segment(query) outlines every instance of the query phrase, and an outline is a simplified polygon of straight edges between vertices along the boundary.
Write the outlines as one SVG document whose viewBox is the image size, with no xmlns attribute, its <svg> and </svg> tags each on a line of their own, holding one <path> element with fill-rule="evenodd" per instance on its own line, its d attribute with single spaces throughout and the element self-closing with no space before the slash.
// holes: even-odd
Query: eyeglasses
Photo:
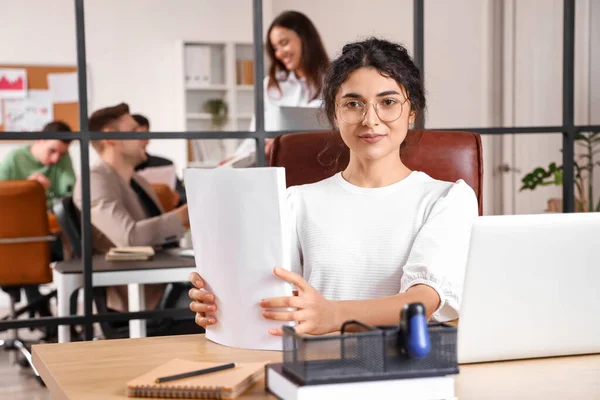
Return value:
<svg viewBox="0 0 600 400">
<path fill-rule="evenodd" d="M 387 97 L 378 100 L 372 103 L 367 103 L 354 99 L 347 99 L 341 102 L 335 102 L 339 109 L 341 119 L 346 123 L 351 124 L 356 124 L 362 122 L 366 115 L 368 106 L 372 104 L 379 119 L 383 122 L 391 122 L 395 121 L 401 117 L 404 105 L 408 99 L 401 100 L 393 97 Z"/>
</svg>

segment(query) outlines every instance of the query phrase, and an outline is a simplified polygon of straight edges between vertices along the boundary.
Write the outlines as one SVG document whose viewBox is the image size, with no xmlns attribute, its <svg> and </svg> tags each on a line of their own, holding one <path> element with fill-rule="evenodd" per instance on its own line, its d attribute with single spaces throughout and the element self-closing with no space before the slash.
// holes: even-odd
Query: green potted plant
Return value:
<svg viewBox="0 0 600 400">
<path fill-rule="evenodd" d="M 600 211 L 600 196 L 596 203 L 593 191 L 593 186 L 594 170 L 596 166 L 600 166 L 600 161 L 595 161 L 595 156 L 600 153 L 600 132 L 581 132 L 576 135 L 574 143 L 582 148 L 585 151 L 576 158 L 574 165 L 574 169 L 576 193 L 575 205 L 576 211 L 582 212 L 593 211 Z M 548 168 L 538 167 L 524 176 L 522 179 L 522 186 L 519 191 L 528 190 L 535 190 L 538 186 L 559 185 L 563 185 L 563 168 L 554 162 L 549 164 Z M 556 205 L 550 206 L 555 198 L 548 201 L 550 211 L 558 211 Z"/>
<path fill-rule="evenodd" d="M 213 128 L 218 130 L 222 128 L 227 122 L 228 118 L 228 107 L 226 102 L 222 99 L 209 99 L 204 103 L 203 107 L 205 112 L 211 114 L 211 124 Z"/>
</svg>

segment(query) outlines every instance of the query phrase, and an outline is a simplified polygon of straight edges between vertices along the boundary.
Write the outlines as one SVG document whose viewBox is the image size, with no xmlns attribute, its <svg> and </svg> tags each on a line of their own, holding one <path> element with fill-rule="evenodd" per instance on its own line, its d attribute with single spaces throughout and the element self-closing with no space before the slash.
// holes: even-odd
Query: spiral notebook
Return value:
<svg viewBox="0 0 600 400">
<path fill-rule="evenodd" d="M 127 397 L 206 399 L 234 399 L 263 377 L 266 363 L 236 363 L 235 368 L 158 384 L 154 382 L 157 378 L 177 374 L 213 367 L 224 363 L 198 362 L 180 359 L 174 359 L 127 383 Z"/>
</svg>

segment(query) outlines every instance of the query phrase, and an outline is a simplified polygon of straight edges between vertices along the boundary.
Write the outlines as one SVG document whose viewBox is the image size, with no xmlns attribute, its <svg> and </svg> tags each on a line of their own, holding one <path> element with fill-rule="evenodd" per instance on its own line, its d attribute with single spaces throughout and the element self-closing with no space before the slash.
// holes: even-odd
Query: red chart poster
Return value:
<svg viewBox="0 0 600 400">
<path fill-rule="evenodd" d="M 27 93 L 27 74 L 25 69 L 9 68 L 0 68 L 0 98 L 10 99 L 13 98 L 25 98 Z"/>
</svg>

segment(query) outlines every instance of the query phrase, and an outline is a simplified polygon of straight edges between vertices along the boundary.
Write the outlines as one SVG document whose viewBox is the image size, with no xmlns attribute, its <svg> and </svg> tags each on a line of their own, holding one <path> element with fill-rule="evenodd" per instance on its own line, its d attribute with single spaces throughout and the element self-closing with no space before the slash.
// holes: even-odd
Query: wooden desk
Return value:
<svg viewBox="0 0 600 400">
<path fill-rule="evenodd" d="M 180 358 L 198 361 L 230 362 L 235 361 L 281 361 L 281 352 L 239 350 L 217 345 L 205 339 L 203 334 L 164 337 L 37 345 L 33 345 L 33 363 L 55 399 L 126 399 L 125 392 L 126 382 L 173 358 Z M 459 399 L 598 399 L 600 395 L 600 355 L 479 364 L 462 365 L 456 384 L 456 394 Z M 256 384 L 243 395 L 243 399 L 275 399 L 264 392 L 264 381 Z"/>
</svg>

